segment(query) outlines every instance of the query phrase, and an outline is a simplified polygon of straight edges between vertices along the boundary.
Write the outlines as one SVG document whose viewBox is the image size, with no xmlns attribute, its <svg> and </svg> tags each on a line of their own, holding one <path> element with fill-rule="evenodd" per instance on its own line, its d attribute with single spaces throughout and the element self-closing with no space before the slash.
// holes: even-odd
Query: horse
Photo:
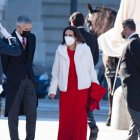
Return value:
<svg viewBox="0 0 140 140">
<path fill-rule="evenodd" d="M 89 12 L 87 16 L 86 17 L 86 21 L 87 27 L 88 27 L 90 31 L 98 35 L 98 36 L 104 33 L 113 27 L 114 25 L 115 20 L 117 15 L 117 11 L 108 7 L 104 6 L 96 7 L 94 10 L 91 5 L 92 4 L 88 4 L 88 10 Z"/>
<path fill-rule="evenodd" d="M 89 12 L 86 18 L 86 23 L 89 30 L 91 32 L 97 35 L 98 37 L 112 28 L 114 25 L 117 14 L 117 11 L 108 7 L 103 6 L 97 7 L 94 10 L 90 4 L 88 4 L 88 10 Z M 111 93 L 112 90 L 115 77 L 116 70 L 116 66 L 118 62 L 118 59 L 114 57 L 104 56 L 103 57 L 103 58 L 106 57 L 108 61 L 109 62 L 103 65 L 105 66 L 100 66 L 98 76 L 99 81 L 101 85 L 106 86 L 105 82 L 104 69 L 103 67 L 105 67 L 107 83 L 108 87 L 108 93 L 109 91 L 108 97 L 109 107 L 108 118 L 106 124 L 108 126 L 110 126 L 110 122 L 112 113 L 112 107 L 113 95 Z M 107 72 L 109 72 L 109 75 L 107 75 Z M 112 76 L 113 73 L 113 78 Z"/>
</svg>

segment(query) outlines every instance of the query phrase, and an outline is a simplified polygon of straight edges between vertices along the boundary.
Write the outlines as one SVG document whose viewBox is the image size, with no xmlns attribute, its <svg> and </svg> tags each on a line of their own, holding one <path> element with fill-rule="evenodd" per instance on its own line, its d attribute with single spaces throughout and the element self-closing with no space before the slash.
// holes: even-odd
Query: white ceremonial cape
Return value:
<svg viewBox="0 0 140 140">
<path fill-rule="evenodd" d="M 140 13 L 139 15 L 140 7 L 140 0 L 121 0 L 120 7 L 118 11 L 118 13 L 115 22 L 114 27 L 108 31 L 98 37 L 99 49 L 101 49 L 105 55 L 117 57 L 121 56 L 122 52 L 124 49 L 126 45 L 126 43 L 124 39 L 122 39 L 121 35 L 122 29 L 123 31 L 122 23 L 124 20 L 129 19 L 133 19 L 136 24 L 136 31 L 139 35 L 140 33 Z"/>
</svg>

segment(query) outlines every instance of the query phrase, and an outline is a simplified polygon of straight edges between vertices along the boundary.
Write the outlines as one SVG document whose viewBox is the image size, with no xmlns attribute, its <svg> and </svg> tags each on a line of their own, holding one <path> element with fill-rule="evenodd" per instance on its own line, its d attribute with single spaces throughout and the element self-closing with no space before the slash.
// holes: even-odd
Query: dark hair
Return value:
<svg viewBox="0 0 140 140">
<path fill-rule="evenodd" d="M 77 39 L 77 42 L 85 43 L 85 39 L 84 38 L 81 34 L 78 28 L 73 26 L 69 26 L 65 28 L 63 32 L 63 37 L 62 44 L 65 44 L 65 38 L 64 40 L 65 34 L 65 33 L 68 29 L 69 30 L 73 31 L 74 35 Z"/>
<path fill-rule="evenodd" d="M 85 22 L 84 15 L 82 13 L 78 12 L 74 12 L 70 17 L 69 21 L 70 20 L 72 23 L 73 21 L 74 26 L 78 27 L 79 26 L 83 26 Z"/>
<path fill-rule="evenodd" d="M 124 27 L 128 27 L 130 30 L 135 31 L 136 29 L 136 25 L 133 19 L 127 19 L 123 21 L 122 26 Z"/>
</svg>

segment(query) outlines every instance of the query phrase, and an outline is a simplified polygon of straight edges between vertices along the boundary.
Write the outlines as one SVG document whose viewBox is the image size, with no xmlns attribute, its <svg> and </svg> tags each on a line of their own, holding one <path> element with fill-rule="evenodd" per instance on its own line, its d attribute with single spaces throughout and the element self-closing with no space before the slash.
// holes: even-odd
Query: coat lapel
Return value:
<svg viewBox="0 0 140 140">
<path fill-rule="evenodd" d="M 85 51 L 85 47 L 83 47 L 83 44 L 77 44 L 74 57 L 76 61 L 77 59 L 78 61 L 78 59 Z M 61 45 L 58 49 L 59 54 L 64 58 L 66 59 L 70 58 L 68 56 L 67 50 L 67 46 L 65 45 Z"/>
<path fill-rule="evenodd" d="M 138 34 L 134 34 L 131 38 L 139 38 L 139 35 Z"/>
<path fill-rule="evenodd" d="M 67 50 L 67 46 L 65 45 L 60 45 L 58 49 L 59 54 L 65 59 L 66 59 L 70 58 L 68 56 Z"/>
<path fill-rule="evenodd" d="M 75 54 L 74 59 L 77 60 L 79 59 L 81 55 L 83 55 L 85 51 L 85 46 L 84 48 L 83 44 L 77 44 Z"/>
<path fill-rule="evenodd" d="M 24 50 L 22 45 L 18 37 L 17 36 L 15 30 L 12 34 L 12 36 L 16 37 L 17 40 L 21 50 L 21 55 L 17 57 L 21 58 L 21 60 L 25 61 L 25 56 L 24 58 L 23 52 Z"/>
</svg>

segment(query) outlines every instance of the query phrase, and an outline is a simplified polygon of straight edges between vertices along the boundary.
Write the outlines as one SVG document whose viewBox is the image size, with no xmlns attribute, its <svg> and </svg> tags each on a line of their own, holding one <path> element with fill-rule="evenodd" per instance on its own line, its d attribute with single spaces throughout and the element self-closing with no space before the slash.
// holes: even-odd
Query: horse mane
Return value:
<svg viewBox="0 0 140 140">
<path fill-rule="evenodd" d="M 93 32 L 97 34 L 98 36 L 102 34 L 110 29 L 114 26 L 114 23 L 116 18 L 117 12 L 114 10 L 110 8 L 104 6 L 98 7 L 97 7 L 93 10 L 91 6 L 90 4 L 90 6 L 88 5 L 89 12 L 90 16 L 90 17 L 91 18 L 87 17 L 87 21 L 92 23 L 90 23 L 90 24 L 92 31 Z"/>
</svg>

